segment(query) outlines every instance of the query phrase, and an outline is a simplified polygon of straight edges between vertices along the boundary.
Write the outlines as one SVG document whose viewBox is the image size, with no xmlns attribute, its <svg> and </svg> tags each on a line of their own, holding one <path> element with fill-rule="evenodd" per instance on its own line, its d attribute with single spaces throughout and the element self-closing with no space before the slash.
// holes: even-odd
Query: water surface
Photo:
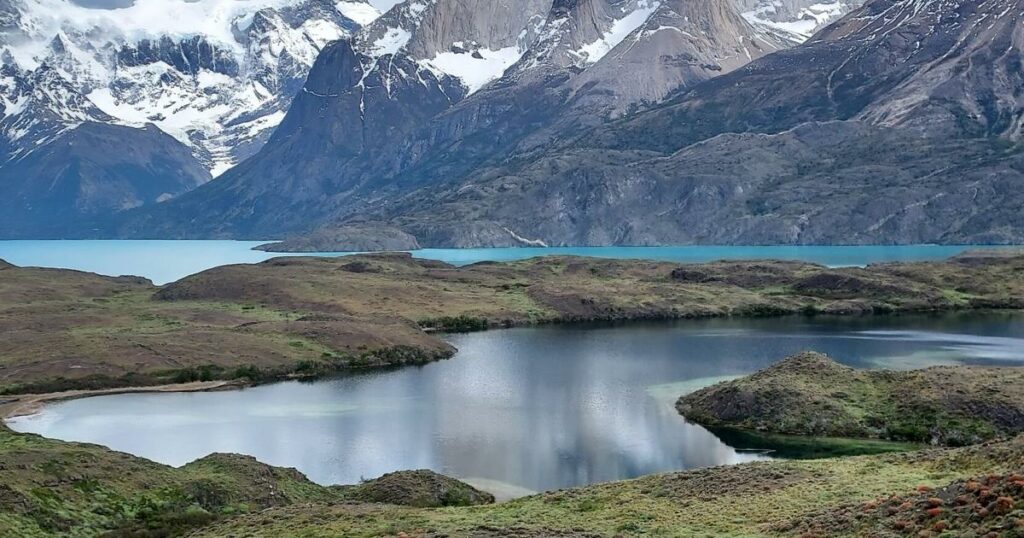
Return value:
<svg viewBox="0 0 1024 538">
<path fill-rule="evenodd" d="M 145 277 L 161 285 L 210 268 L 229 264 L 256 263 L 285 254 L 256 251 L 251 248 L 267 242 L 237 241 L 83 240 L 14 240 L 0 242 L 0 258 L 16 265 L 74 269 L 112 276 L 132 275 Z M 845 266 L 894 261 L 923 261 L 945 259 L 969 249 L 980 247 L 920 245 L 916 246 L 865 246 L 861 247 L 809 246 L 753 246 L 617 247 L 455 249 L 429 249 L 413 251 L 413 256 L 463 265 L 484 261 L 509 261 L 548 255 L 573 255 L 625 259 L 642 259 L 694 263 L 725 259 L 769 259 L 802 260 L 832 266 Z M 337 256 L 353 254 L 344 252 L 319 252 L 302 254 L 308 256 Z"/>
<path fill-rule="evenodd" d="M 313 383 L 289 382 L 230 392 L 194 394 L 130 394 L 71 401 L 52 405 L 41 414 L 12 421 L 13 428 L 67 440 L 94 442 L 177 466 L 212 452 L 241 452 L 275 465 L 296 467 L 320 483 L 351 483 L 400 469 L 429 468 L 504 492 L 523 493 L 634 477 L 651 473 L 748 461 L 766 456 L 735 450 L 704 429 L 687 423 L 671 407 L 677 395 L 713 381 L 749 373 L 800 350 L 819 349 L 852 366 L 908 368 L 936 364 L 1024 364 L 1024 316 L 965 314 L 933 317 L 893 317 L 686 321 L 682 322 L 526 328 L 449 336 L 460 352 L 451 360 L 424 366 L 341 377 Z"/>
</svg>

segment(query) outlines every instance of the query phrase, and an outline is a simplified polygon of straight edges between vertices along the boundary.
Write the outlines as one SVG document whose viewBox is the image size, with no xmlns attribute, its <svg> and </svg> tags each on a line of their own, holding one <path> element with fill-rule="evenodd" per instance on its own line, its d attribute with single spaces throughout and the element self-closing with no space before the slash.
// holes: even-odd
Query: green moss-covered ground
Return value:
<svg viewBox="0 0 1024 538">
<path fill-rule="evenodd" d="M 276 507 L 317 504 L 323 506 L 367 501 L 420 506 L 472 505 L 494 501 L 492 497 L 456 480 L 425 471 L 400 472 L 352 486 L 323 487 L 312 482 L 296 470 L 267 466 L 246 455 L 213 454 L 177 469 L 95 445 L 62 442 L 28 434 L 16 434 L 0 424 L 0 537 L 73 536 L 179 536 L 219 520 Z"/>
<path fill-rule="evenodd" d="M 1024 439 L 1012 442 L 956 449 L 934 449 L 916 452 L 822 460 L 765 462 L 650 476 L 639 479 L 546 493 L 491 506 L 426 510 L 402 507 L 326 505 L 290 506 L 224 520 L 200 531 L 197 536 L 289 536 L 312 537 L 343 536 L 521 536 L 736 536 L 799 535 L 832 512 L 847 513 L 851 506 L 860 506 L 897 495 L 911 496 L 920 490 L 938 491 L 956 481 L 980 474 L 1003 473 L 1009 475 L 1024 466 Z M 964 520 L 947 527 L 951 537 L 965 535 L 982 521 Z M 837 526 L 809 536 L 855 535 L 855 527 Z M 1024 501 L 1019 491 L 1014 502 Z"/>
<path fill-rule="evenodd" d="M 177 469 L 92 445 L 62 442 L 0 429 L 0 536 L 179 536 L 190 532 L 197 536 L 431 536 L 589 536 L 716 536 L 801 535 L 816 528 L 824 536 L 851 535 L 866 525 L 886 525 L 887 512 L 870 513 L 878 522 L 857 523 L 860 510 L 895 498 L 910 499 L 912 506 L 897 503 L 905 517 L 933 525 L 926 507 L 915 504 L 919 491 L 931 491 L 951 507 L 957 496 L 942 493 L 978 476 L 1001 475 L 997 497 L 982 496 L 970 501 L 971 508 L 1007 496 L 1016 508 L 1024 499 L 1016 483 L 1024 466 L 1024 438 L 963 448 L 942 449 L 820 460 L 776 461 L 649 476 L 638 479 L 545 493 L 495 505 L 430 508 L 384 504 L 398 502 L 419 505 L 424 499 L 487 502 L 486 496 L 469 500 L 475 489 L 430 473 L 411 473 L 349 487 L 320 487 L 293 470 L 270 467 L 244 456 L 214 455 Z M 992 523 L 988 518 L 958 517 L 947 520 L 950 533 Z M 991 513 L 1005 524 L 1017 524 L 1018 512 L 1000 509 Z M 844 514 L 835 527 L 824 526 L 831 514 Z"/>
</svg>

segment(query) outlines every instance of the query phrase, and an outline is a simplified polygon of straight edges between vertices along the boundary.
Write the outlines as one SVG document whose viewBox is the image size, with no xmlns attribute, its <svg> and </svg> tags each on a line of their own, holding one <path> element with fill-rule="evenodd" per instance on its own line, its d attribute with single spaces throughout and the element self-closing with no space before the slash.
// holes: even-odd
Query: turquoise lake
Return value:
<svg viewBox="0 0 1024 538">
<path fill-rule="evenodd" d="M 13 240 L 0 242 L 0 258 L 16 265 L 74 269 L 112 276 L 129 275 L 146 277 L 158 284 L 164 284 L 207 269 L 223 265 L 256 263 L 285 254 L 251 250 L 266 241 L 70 240 Z M 951 246 L 917 245 L 913 246 L 694 246 L 672 247 L 583 247 L 549 248 L 445 249 L 426 249 L 412 252 L 417 257 L 438 260 L 457 265 L 464 265 L 485 261 L 508 261 L 548 255 L 571 255 L 627 259 L 642 259 L 694 263 L 726 259 L 769 259 L 800 260 L 832 266 L 855 266 L 894 261 L 922 261 L 944 259 L 978 246 Z M 301 253 L 306 256 L 337 256 L 353 254 L 344 252 Z"/>
</svg>

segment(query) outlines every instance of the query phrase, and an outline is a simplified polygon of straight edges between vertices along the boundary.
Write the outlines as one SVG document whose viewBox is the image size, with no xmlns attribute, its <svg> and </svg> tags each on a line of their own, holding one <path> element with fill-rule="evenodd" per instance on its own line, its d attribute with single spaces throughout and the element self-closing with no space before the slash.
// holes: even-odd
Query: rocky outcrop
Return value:
<svg viewBox="0 0 1024 538">
<path fill-rule="evenodd" d="M 260 246 L 258 250 L 270 252 L 336 252 L 340 251 L 359 252 L 394 251 L 416 250 L 421 248 L 415 237 L 399 229 L 393 227 L 348 225 L 335 228 L 322 228 L 308 235 Z"/>
<path fill-rule="evenodd" d="M 144 39 L 136 43 L 129 44 L 116 51 L 116 60 L 118 65 L 125 68 L 139 67 L 162 62 L 185 74 L 195 76 L 205 70 L 234 77 L 239 75 L 240 66 L 234 57 L 225 50 L 208 41 L 202 36 L 197 36 L 178 42 L 167 35 L 154 39 Z"/>
<path fill-rule="evenodd" d="M 412 506 L 421 508 L 455 506 L 468 506 L 490 504 L 495 500 L 493 495 L 479 490 L 465 483 L 429 470 L 392 472 L 376 479 L 366 481 L 358 485 L 337 487 L 346 498 L 363 502 L 379 503 Z"/>
<path fill-rule="evenodd" d="M 861 503 L 849 503 L 827 509 L 819 509 L 772 526 L 772 531 L 791 536 L 879 536 L 896 534 L 911 535 L 952 534 L 966 536 L 998 536 L 1002 534 L 1019 534 L 1024 527 L 1024 472 L 1013 471 L 961 479 L 938 488 L 919 486 L 915 492 L 880 497 Z"/>
<path fill-rule="evenodd" d="M 598 110 L 613 117 L 619 117 L 632 111 L 661 101 L 679 90 L 732 71 L 767 54 L 788 48 L 792 44 L 769 34 L 761 33 L 741 16 L 733 3 L 717 1 L 666 0 L 659 2 L 649 18 L 626 38 L 628 45 L 612 49 L 598 62 L 571 81 L 573 110 Z M 630 77 L 623 77 L 623 73 L 630 73 Z"/>
</svg>

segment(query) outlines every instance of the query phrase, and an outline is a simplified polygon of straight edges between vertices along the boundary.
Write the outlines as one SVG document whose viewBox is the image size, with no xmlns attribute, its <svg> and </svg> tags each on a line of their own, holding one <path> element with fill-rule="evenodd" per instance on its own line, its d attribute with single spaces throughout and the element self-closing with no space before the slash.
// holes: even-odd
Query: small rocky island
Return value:
<svg viewBox="0 0 1024 538">
<path fill-rule="evenodd" d="M 681 397 L 677 403 L 677 410 L 689 420 L 710 428 L 733 428 L 775 434 L 882 439 L 947 446 L 960 446 L 1013 436 L 1024 432 L 1024 369 L 963 366 L 942 366 L 910 371 L 858 370 L 844 366 L 819 353 L 807 352 L 786 359 L 753 375 L 715 385 Z"/>
</svg>

